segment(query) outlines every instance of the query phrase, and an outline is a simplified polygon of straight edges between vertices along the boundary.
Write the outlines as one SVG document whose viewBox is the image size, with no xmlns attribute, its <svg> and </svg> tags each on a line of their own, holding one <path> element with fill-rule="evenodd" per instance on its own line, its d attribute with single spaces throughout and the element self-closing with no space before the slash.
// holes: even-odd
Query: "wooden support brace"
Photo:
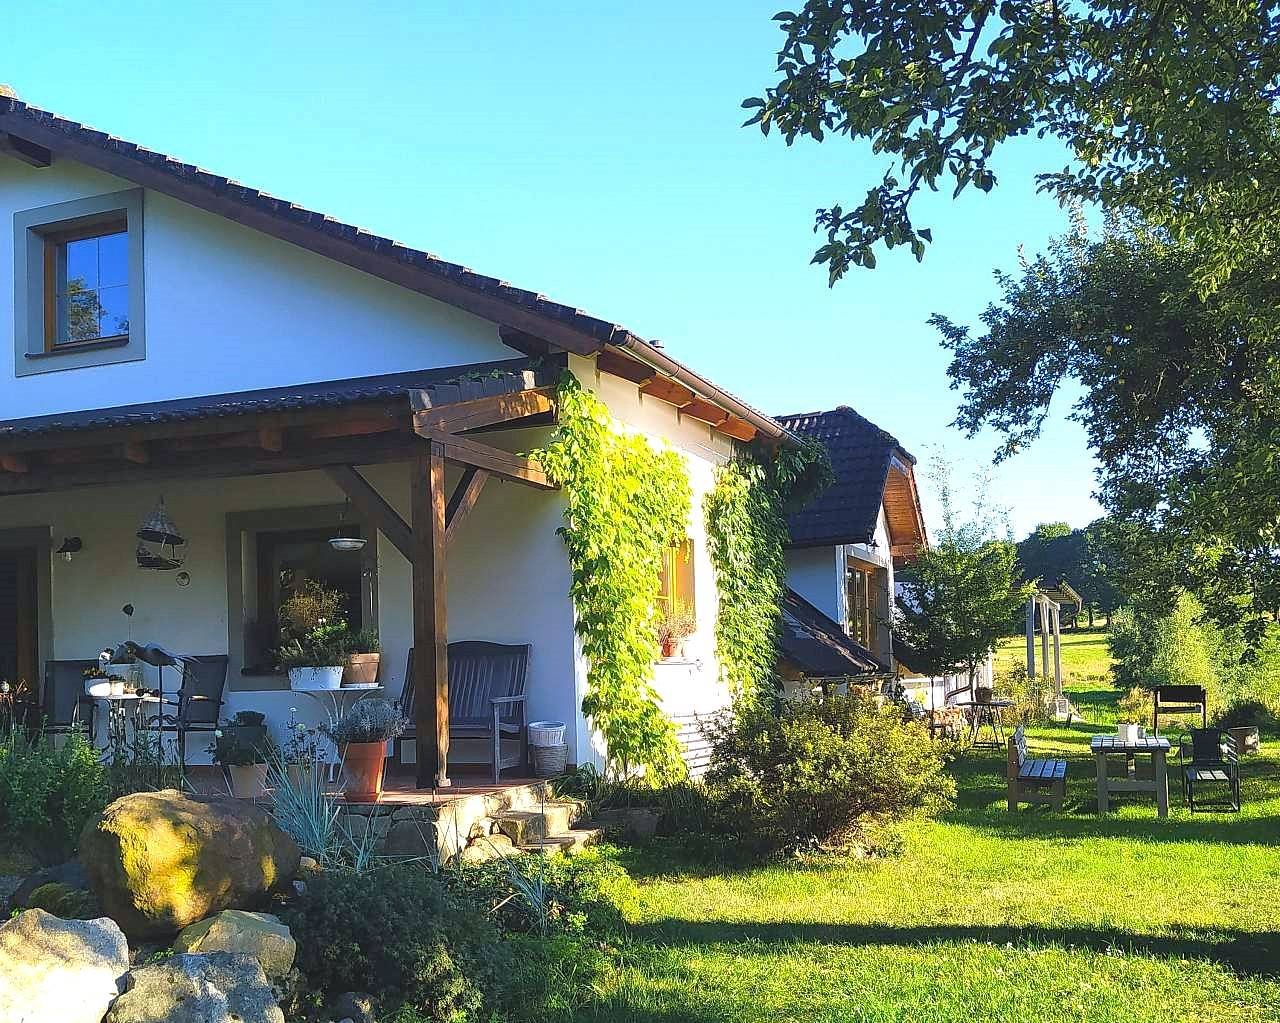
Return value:
<svg viewBox="0 0 1280 1023">
<path fill-rule="evenodd" d="M 465 471 L 448 503 L 446 510 L 446 543 L 451 543 L 459 527 L 476 503 L 482 488 L 488 477 L 488 472 L 470 465 Z"/>
<path fill-rule="evenodd" d="M 411 562 L 415 553 L 411 528 L 399 514 L 353 466 L 332 466 L 325 471 L 344 493 L 361 515 L 375 526 Z"/>
<path fill-rule="evenodd" d="M 546 490 L 557 489 L 538 464 L 524 456 L 508 452 L 467 438 L 415 426 L 415 430 L 421 437 L 441 445 L 444 457 L 451 461 L 484 469 L 492 475 Z"/>
<path fill-rule="evenodd" d="M 122 456 L 125 460 L 138 465 L 146 465 L 150 460 L 149 452 L 144 444 L 136 442 L 126 442 L 122 447 Z"/>
<path fill-rule="evenodd" d="M 30 466 L 26 458 L 21 455 L 15 454 L 2 454 L 0 457 L 0 467 L 6 471 L 12 473 L 25 473 L 29 472 Z"/>
</svg>

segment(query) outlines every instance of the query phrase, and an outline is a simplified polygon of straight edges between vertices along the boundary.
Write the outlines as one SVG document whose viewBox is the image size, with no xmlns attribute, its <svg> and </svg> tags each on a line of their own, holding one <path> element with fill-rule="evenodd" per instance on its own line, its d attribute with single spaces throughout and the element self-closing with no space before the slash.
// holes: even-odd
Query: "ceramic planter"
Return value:
<svg viewBox="0 0 1280 1023">
<path fill-rule="evenodd" d="M 382 791 L 387 749 L 387 741 L 348 743 L 343 750 L 343 768 L 346 781 L 344 795 L 346 802 L 375 803 L 379 801 Z"/>
<path fill-rule="evenodd" d="M 290 682 L 290 688 L 302 691 L 313 691 L 334 690 L 340 688 L 344 670 L 344 665 L 331 666 L 290 668 L 288 673 Z"/>
<path fill-rule="evenodd" d="M 348 655 L 342 676 L 342 685 L 371 685 L 377 683 L 380 664 L 380 653 L 355 653 Z"/>
<path fill-rule="evenodd" d="M 236 798 L 255 799 L 264 795 L 266 789 L 267 769 L 267 764 L 251 764 L 249 765 L 232 765 L 227 768 L 230 776 L 232 793 Z"/>
</svg>

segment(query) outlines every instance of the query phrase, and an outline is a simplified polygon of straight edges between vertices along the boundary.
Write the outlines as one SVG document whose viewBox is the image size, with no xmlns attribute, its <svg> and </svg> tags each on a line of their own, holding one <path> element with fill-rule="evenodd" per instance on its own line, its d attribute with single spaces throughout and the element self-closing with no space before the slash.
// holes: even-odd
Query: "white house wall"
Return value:
<svg viewBox="0 0 1280 1023">
<path fill-rule="evenodd" d="M 144 193 L 145 360 L 15 378 L 13 336 L 14 212 L 132 188 L 131 183 L 62 159 L 41 170 L 0 156 L 0 282 L 0 337 L 6 338 L 0 382 L 4 418 L 9 418 L 510 358 L 517 354 L 500 343 L 494 325 L 431 299 L 152 191 Z"/>
<path fill-rule="evenodd" d="M 837 623 L 845 623 L 845 599 L 844 564 L 841 547 L 827 546 L 787 549 L 786 554 L 787 585 Z"/>
</svg>

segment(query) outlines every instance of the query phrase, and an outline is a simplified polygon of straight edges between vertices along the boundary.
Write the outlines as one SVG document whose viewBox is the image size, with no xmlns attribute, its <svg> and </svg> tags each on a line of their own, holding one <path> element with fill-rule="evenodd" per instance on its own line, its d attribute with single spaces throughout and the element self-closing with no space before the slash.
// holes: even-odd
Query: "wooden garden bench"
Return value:
<svg viewBox="0 0 1280 1023">
<path fill-rule="evenodd" d="M 1008 808 L 1010 812 L 1016 812 L 1019 802 L 1034 803 L 1047 803 L 1055 810 L 1061 810 L 1065 794 L 1066 761 L 1061 759 L 1028 759 L 1025 730 L 1020 724 L 1008 741 Z"/>
</svg>

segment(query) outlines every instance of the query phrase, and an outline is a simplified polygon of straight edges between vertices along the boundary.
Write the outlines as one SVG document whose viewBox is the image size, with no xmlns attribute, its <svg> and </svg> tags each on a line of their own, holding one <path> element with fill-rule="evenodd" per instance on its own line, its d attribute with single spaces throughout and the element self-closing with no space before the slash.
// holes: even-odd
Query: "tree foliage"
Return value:
<svg viewBox="0 0 1280 1023">
<path fill-rule="evenodd" d="M 588 688 L 581 708 L 605 739 L 607 764 L 613 773 L 625 776 L 640 767 L 651 784 L 678 779 L 686 773 L 672 722 L 662 710 L 651 682 L 657 646 L 656 608 L 663 552 L 687 537 L 691 510 L 691 490 L 683 457 L 671 448 L 656 449 L 645 437 L 619 430 L 603 403 L 566 373 L 558 389 L 559 423 L 549 444 L 535 455 L 553 480 L 562 486 L 566 502 L 563 525 L 558 531 L 566 546 L 572 575 L 571 593 L 576 613 L 576 627 L 588 665 Z"/>
<path fill-rule="evenodd" d="M 973 519 L 961 522 L 956 509 L 945 465 L 939 469 L 935 481 L 943 511 L 941 528 L 930 547 L 923 548 L 900 577 L 901 585 L 894 614 L 895 636 L 914 653 L 914 668 L 930 676 L 964 672 L 972 680 L 1029 596 L 1033 588 L 1019 580 L 1016 549 L 1010 539 L 997 536 L 994 515 L 978 502 Z M 976 486 L 980 501 L 985 488 Z"/>
<path fill-rule="evenodd" d="M 778 54 L 776 81 L 761 96 L 743 101 L 764 133 L 776 128 L 786 141 L 840 135 L 866 142 L 889 163 L 880 182 L 850 209 L 838 204 L 818 211 L 816 229 L 827 237 L 813 260 L 828 267 L 833 284 L 852 266 L 874 266 L 876 246 L 905 246 L 921 259 L 932 232 L 914 222 L 911 208 L 921 189 L 990 190 L 997 184 L 995 161 L 1002 144 L 1024 135 L 1057 139 L 1073 158 L 1063 168 L 1045 166 L 1037 176 L 1040 189 L 1062 201 L 1082 200 L 1137 212 L 1178 239 L 1196 242 L 1206 256 L 1194 269 L 1199 290 L 1211 291 L 1239 269 L 1275 252 L 1273 220 L 1280 207 L 1280 161 L 1277 157 L 1276 98 L 1280 95 L 1280 14 L 1274 5 L 1215 0 L 1192 4 L 1091 0 L 1046 2 L 809 0 L 800 11 L 776 15 L 785 38 Z"/>
<path fill-rule="evenodd" d="M 1280 456 L 1280 328 L 1277 283 L 1267 268 L 1202 296 L 1194 285 L 1199 253 L 1142 224 L 1112 223 L 1098 239 L 1077 231 L 1052 243 L 1047 253 L 1023 262 L 1020 275 L 996 274 L 1003 296 L 981 316 L 987 330 L 979 336 L 939 315 L 932 318 L 954 356 L 948 372 L 962 395 L 957 423 L 971 436 L 990 426 L 1005 434 L 997 458 L 1008 457 L 1038 436 L 1053 399 L 1069 381 L 1079 393 L 1070 415 L 1082 425 L 1100 465 L 1098 497 L 1114 518 L 1098 539 L 1125 566 L 1121 577 L 1133 600 L 1168 606 L 1178 586 L 1191 590 L 1221 622 L 1245 619 L 1254 638 L 1280 605 Z"/>
<path fill-rule="evenodd" d="M 1099 538 L 1102 522 L 1096 522 L 1082 529 L 1073 529 L 1066 523 L 1042 523 L 1017 545 L 1017 560 L 1022 577 L 1027 581 L 1049 584 L 1063 578 L 1079 593 L 1086 608 L 1108 614 L 1118 605 L 1118 595 L 1103 559 Z"/>
</svg>

